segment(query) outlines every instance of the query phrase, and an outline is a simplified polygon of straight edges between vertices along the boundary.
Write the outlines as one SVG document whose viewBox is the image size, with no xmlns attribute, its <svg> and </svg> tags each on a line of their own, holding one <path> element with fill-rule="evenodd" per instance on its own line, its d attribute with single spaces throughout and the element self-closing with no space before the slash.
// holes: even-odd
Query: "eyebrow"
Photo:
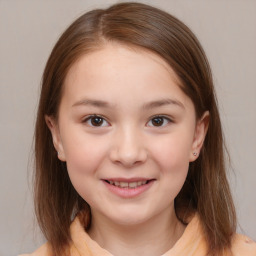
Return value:
<svg viewBox="0 0 256 256">
<path fill-rule="evenodd" d="M 166 98 L 167 99 L 158 100 L 150 102 L 143 104 L 143 109 L 149 109 L 153 108 L 160 107 L 167 105 L 175 105 L 180 107 L 184 109 L 185 109 L 184 105 L 179 101 L 174 99 Z"/>
<path fill-rule="evenodd" d="M 97 107 L 106 108 L 110 108 L 111 106 L 108 102 L 100 100 L 88 99 L 85 99 L 81 100 L 73 104 L 72 107 L 79 106 L 84 105 L 82 106 L 87 106 L 89 105 Z"/>
<path fill-rule="evenodd" d="M 143 104 L 142 109 L 150 109 L 160 107 L 167 105 L 175 105 L 180 107 L 184 109 L 185 108 L 183 104 L 179 101 L 174 99 L 167 98 L 165 99 L 157 100 L 153 101 Z M 114 105 L 112 105 L 105 101 L 93 99 L 83 99 L 73 104 L 72 107 L 79 106 L 88 106 L 88 105 L 96 107 L 105 108 L 114 108 Z"/>
</svg>

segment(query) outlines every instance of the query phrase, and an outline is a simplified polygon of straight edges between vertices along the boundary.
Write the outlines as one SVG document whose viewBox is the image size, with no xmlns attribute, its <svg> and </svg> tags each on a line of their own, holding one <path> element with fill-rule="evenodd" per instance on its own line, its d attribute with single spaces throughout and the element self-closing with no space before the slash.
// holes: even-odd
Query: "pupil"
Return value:
<svg viewBox="0 0 256 256">
<path fill-rule="evenodd" d="M 161 126 L 163 123 L 163 118 L 161 117 L 157 117 L 153 119 L 152 122 L 155 126 Z"/>
<path fill-rule="evenodd" d="M 93 117 L 91 121 L 92 125 L 96 126 L 100 126 L 103 122 L 103 119 L 99 117 Z"/>
</svg>

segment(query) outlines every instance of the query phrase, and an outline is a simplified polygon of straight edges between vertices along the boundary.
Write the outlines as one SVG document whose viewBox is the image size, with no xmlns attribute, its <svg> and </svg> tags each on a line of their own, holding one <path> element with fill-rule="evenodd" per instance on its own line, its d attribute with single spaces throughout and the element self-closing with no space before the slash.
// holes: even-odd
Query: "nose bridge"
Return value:
<svg viewBox="0 0 256 256">
<path fill-rule="evenodd" d="M 126 124 L 119 128 L 115 133 L 113 140 L 114 141 L 112 150 L 111 155 L 112 160 L 116 162 L 120 163 L 126 166 L 132 166 L 136 164 L 144 162 L 146 159 L 147 155 L 145 146 L 143 142 L 143 136 L 141 131 L 136 125 Z"/>
</svg>

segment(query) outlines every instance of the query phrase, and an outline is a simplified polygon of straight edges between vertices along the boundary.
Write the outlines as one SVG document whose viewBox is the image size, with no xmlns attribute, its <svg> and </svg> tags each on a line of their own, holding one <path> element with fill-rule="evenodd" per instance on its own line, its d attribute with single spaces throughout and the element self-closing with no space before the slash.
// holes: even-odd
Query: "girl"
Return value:
<svg viewBox="0 0 256 256">
<path fill-rule="evenodd" d="M 44 72 L 35 133 L 35 153 L 36 161 L 35 184 L 35 206 L 38 222 L 48 242 L 31 255 L 38 256 L 73 256 L 102 255 L 109 256 L 148 255 L 180 256 L 231 255 L 256 255 L 256 244 L 246 237 L 235 234 L 236 226 L 236 215 L 225 171 L 223 140 L 221 126 L 209 64 L 202 48 L 193 33 L 181 22 L 172 16 L 158 9 L 140 3 L 121 3 L 104 10 L 96 10 L 86 13 L 73 23 L 62 35 L 52 51 Z"/>
</svg>

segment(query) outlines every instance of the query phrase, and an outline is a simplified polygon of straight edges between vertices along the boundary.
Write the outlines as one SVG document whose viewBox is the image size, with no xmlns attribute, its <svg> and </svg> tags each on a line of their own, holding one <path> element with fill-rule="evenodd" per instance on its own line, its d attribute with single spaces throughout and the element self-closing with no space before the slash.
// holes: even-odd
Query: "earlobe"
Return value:
<svg viewBox="0 0 256 256">
<path fill-rule="evenodd" d="M 52 137 L 53 144 L 56 150 L 57 155 L 60 161 L 65 161 L 65 156 L 64 152 L 61 138 L 58 125 L 55 119 L 51 116 L 49 116 L 45 115 L 45 121 L 51 133 Z"/>
<path fill-rule="evenodd" d="M 191 162 L 195 161 L 198 157 L 200 153 L 200 151 L 203 145 L 205 137 L 207 133 L 209 122 L 210 115 L 208 110 L 207 110 L 197 122 L 195 130 L 194 138 L 191 151 L 190 154 L 190 162 Z"/>
</svg>

